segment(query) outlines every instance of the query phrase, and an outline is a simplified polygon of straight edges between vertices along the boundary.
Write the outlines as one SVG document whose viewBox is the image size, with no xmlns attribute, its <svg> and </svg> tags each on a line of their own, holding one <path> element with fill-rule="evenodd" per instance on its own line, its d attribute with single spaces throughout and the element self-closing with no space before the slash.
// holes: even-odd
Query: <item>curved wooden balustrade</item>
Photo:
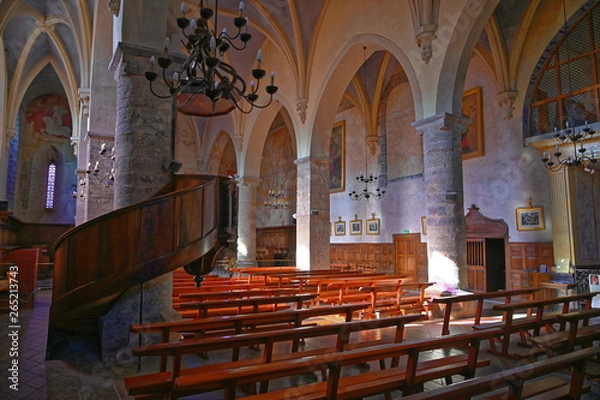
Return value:
<svg viewBox="0 0 600 400">
<path fill-rule="evenodd" d="M 227 179 L 200 175 L 179 175 L 159 191 L 158 195 L 146 201 L 119 209 L 75 227 L 60 237 L 55 246 L 53 301 L 50 312 L 50 328 L 63 331 L 84 333 L 93 329 L 93 324 L 86 324 L 85 321 L 96 320 L 107 312 L 116 298 L 128 289 L 185 265 L 201 265 L 202 271 L 193 271 L 198 274 L 208 273 L 214 264 L 214 259 L 227 243 L 231 209 Z M 196 262 L 205 255 L 212 259 Z"/>
</svg>

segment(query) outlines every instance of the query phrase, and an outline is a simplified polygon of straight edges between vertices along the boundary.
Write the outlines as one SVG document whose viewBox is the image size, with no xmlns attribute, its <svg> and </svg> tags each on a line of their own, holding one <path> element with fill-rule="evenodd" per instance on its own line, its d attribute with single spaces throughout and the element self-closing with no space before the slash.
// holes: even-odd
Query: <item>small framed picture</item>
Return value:
<svg viewBox="0 0 600 400">
<path fill-rule="evenodd" d="M 422 216 L 421 219 L 421 230 L 423 235 L 427 235 L 426 218 L 426 216 Z"/>
<path fill-rule="evenodd" d="M 372 218 L 367 220 L 366 221 L 366 234 L 369 235 L 379 235 L 380 233 L 380 219 L 376 218 L 374 213 L 372 213 Z"/>
<path fill-rule="evenodd" d="M 542 207 L 531 207 L 531 197 L 527 201 L 527 207 L 521 208 L 516 208 L 517 231 L 524 231 L 545 230 L 545 225 L 544 216 Z"/>
<path fill-rule="evenodd" d="M 334 226 L 334 232 L 336 236 L 342 236 L 346 234 L 346 222 L 341 220 L 342 216 L 338 216 L 338 221 L 335 221 Z"/>
<path fill-rule="evenodd" d="M 350 230 L 350 235 L 361 235 L 362 233 L 362 220 L 358 219 L 358 215 L 356 213 L 355 215 L 355 219 L 350 221 L 350 226 L 349 224 Z"/>
</svg>

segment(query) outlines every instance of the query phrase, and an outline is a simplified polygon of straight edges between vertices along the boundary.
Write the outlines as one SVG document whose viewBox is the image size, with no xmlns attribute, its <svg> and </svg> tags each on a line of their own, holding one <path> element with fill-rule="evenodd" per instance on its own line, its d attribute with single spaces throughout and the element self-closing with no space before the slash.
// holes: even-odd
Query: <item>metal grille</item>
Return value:
<svg viewBox="0 0 600 400">
<path fill-rule="evenodd" d="M 600 53 L 596 53 L 595 58 L 596 56 L 596 82 L 600 82 Z M 600 29 L 599 30 L 600 32 Z"/>
<path fill-rule="evenodd" d="M 584 57 L 560 66 L 561 93 L 566 94 L 580 90 L 591 86 L 594 84 L 593 79 L 592 62 L 590 57 Z"/>
<path fill-rule="evenodd" d="M 600 7 L 596 7 L 592 12 L 592 18 L 594 33 L 593 32 L 594 41 L 594 45 L 597 49 L 600 45 Z"/>
<path fill-rule="evenodd" d="M 591 123 L 596 122 L 597 118 L 595 108 L 595 101 L 594 92 L 590 90 L 586 92 L 570 97 L 563 102 L 563 115 L 568 115 L 571 126 L 580 126 L 586 124 L 586 122 Z"/>
<path fill-rule="evenodd" d="M 599 101 L 600 73 L 600 6 L 596 5 L 586 13 L 572 29 L 564 40 L 550 53 L 546 67 L 539 73 L 536 89 L 531 99 L 530 110 L 530 136 L 551 132 L 555 127 L 563 128 L 568 117 L 572 126 L 582 126 L 586 120 L 590 123 L 598 121 L 600 117 L 596 111 L 596 105 Z M 597 68 L 594 72 L 594 60 Z"/>
<path fill-rule="evenodd" d="M 534 101 L 536 102 L 550 98 L 553 98 L 557 96 L 557 86 L 556 69 L 552 68 L 545 71 L 544 72 L 539 83 L 539 84 Z"/>
<path fill-rule="evenodd" d="M 558 104 L 556 101 L 531 108 L 531 117 L 530 130 L 532 136 L 538 135 L 550 132 L 556 127 L 559 126 L 558 119 Z"/>
</svg>

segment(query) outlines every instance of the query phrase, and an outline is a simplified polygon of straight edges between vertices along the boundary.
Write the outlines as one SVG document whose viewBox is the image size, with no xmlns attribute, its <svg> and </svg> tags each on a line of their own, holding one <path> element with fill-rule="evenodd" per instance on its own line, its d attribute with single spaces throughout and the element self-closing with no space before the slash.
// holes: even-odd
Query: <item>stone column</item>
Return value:
<svg viewBox="0 0 600 400">
<path fill-rule="evenodd" d="M 115 58 L 115 78 L 117 82 L 117 103 L 115 145 L 115 186 L 114 203 L 116 209 L 147 199 L 158 189 L 168 182 L 171 174 L 162 167 L 164 157 L 173 158 L 172 134 L 173 128 L 173 101 L 157 98 L 150 93 L 148 82 L 144 76 L 145 71 L 149 68 L 149 58 L 158 53 L 153 49 L 120 43 Z"/>
<path fill-rule="evenodd" d="M 306 157 L 296 160 L 298 170 L 296 224 L 296 264 L 299 269 L 328 269 L 330 264 L 330 187 L 329 158 Z"/>
<path fill-rule="evenodd" d="M 171 174 L 162 167 L 164 157 L 172 157 L 172 132 L 173 110 L 171 101 L 157 98 L 151 94 L 144 73 L 148 66 L 150 56 L 158 54 L 159 50 L 120 43 L 113 59 L 117 92 L 115 145 L 115 163 L 114 208 L 118 209 L 148 199 L 159 189 L 169 181 Z M 131 335 L 129 330 L 132 323 L 139 323 L 140 306 L 143 323 L 173 320 L 181 318 L 172 308 L 172 274 L 165 274 L 141 285 L 133 287 L 122 295 L 102 321 L 102 357 L 104 363 L 127 363 L 136 361 L 131 352 L 132 347 L 138 344 L 137 335 Z"/>
<path fill-rule="evenodd" d="M 260 182 L 260 178 L 248 177 L 243 177 L 238 180 L 238 228 L 237 251 L 237 267 L 253 267 L 257 266 L 256 255 L 256 226 L 257 190 Z"/>
<path fill-rule="evenodd" d="M 437 290 L 467 289 L 466 245 L 464 215 L 463 182 L 461 140 L 461 134 L 467 130 L 467 119 L 449 114 L 441 114 L 414 123 L 413 125 L 423 137 L 424 173 L 426 192 L 425 198 L 427 211 L 427 239 L 429 280 L 437 282 Z"/>
</svg>

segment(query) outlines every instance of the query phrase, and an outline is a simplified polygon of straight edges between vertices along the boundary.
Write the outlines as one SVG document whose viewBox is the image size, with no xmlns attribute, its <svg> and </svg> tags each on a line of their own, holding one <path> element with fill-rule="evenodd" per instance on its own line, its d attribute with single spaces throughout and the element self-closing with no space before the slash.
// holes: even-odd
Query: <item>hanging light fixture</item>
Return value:
<svg viewBox="0 0 600 400">
<path fill-rule="evenodd" d="M 72 198 L 78 198 L 81 200 L 85 200 L 85 194 L 83 187 L 87 185 L 90 179 L 94 179 L 101 182 L 107 180 L 107 185 L 113 185 L 115 178 L 115 170 L 114 166 L 115 154 L 115 148 L 108 149 L 106 143 L 102 143 L 98 153 L 101 159 L 107 159 L 111 161 L 111 167 L 110 171 L 103 171 L 101 167 L 100 160 L 97 160 L 92 169 L 92 162 L 88 161 L 87 167 L 85 171 L 87 177 L 80 179 L 78 183 L 82 188 L 79 192 L 73 191 Z"/>
<path fill-rule="evenodd" d="M 224 54 L 231 48 L 240 51 L 244 50 L 252 35 L 248 31 L 248 19 L 244 15 L 244 1 L 239 3 L 239 15 L 233 19 L 237 32 L 234 36 L 230 36 L 225 28 L 218 34 L 218 0 L 215 0 L 215 10 L 204 6 L 204 0 L 200 0 L 200 18 L 190 20 L 184 16 L 187 10 L 185 3 L 181 3 L 181 15 L 176 21 L 185 39 L 183 43 L 188 53 L 186 60 L 182 63 L 180 69 L 173 73 L 172 77 L 167 76 L 167 70 L 174 61 L 168 55 L 170 40 L 165 38 L 163 55 L 157 58 L 153 56 L 150 61 L 150 71 L 146 71 L 145 75 L 150 84 L 150 90 L 156 97 L 165 98 L 176 97 L 178 109 L 186 114 L 207 117 L 226 114 L 236 108 L 245 114 L 249 113 L 255 108 L 264 108 L 270 105 L 278 87 L 274 85 L 275 72 L 270 73 L 270 84 L 265 86 L 265 90 L 269 97 L 267 101 L 261 105 L 257 103 L 261 80 L 265 77 L 266 71 L 261 68 L 262 60 L 262 51 L 258 51 L 256 68 L 252 69 L 252 80 L 249 87 L 233 66 L 223 61 Z M 153 86 L 159 75 L 155 70 L 157 63 L 162 70 L 162 81 L 166 87 L 165 94 L 160 94 Z M 214 29 L 211 29 L 209 23 L 214 16 Z"/>
<path fill-rule="evenodd" d="M 275 191 L 277 190 L 269 190 L 267 200 L 264 201 L 263 206 L 267 208 L 278 209 L 283 208 L 287 208 L 289 207 L 288 203 L 285 199 L 285 194 L 283 190 Z"/>
<path fill-rule="evenodd" d="M 564 129 L 560 130 L 554 129 L 555 133 L 553 136 L 556 140 L 555 151 L 551 155 L 544 151 L 541 160 L 546 168 L 554 172 L 559 171 L 567 167 L 574 167 L 583 166 L 585 172 L 593 174 L 595 170 L 596 159 L 594 151 L 589 152 L 584 146 L 584 142 L 594 138 L 595 131 L 591 128 L 586 120 L 584 128 L 571 128 L 569 121 L 569 116 L 567 116 Z M 563 13 L 567 62 L 568 83 L 570 98 L 565 102 L 572 101 L 571 74 L 571 55 L 569 43 L 569 37 L 566 13 L 566 8 L 565 1 L 563 0 Z M 563 155 L 561 148 L 564 146 L 570 148 L 572 154 Z M 565 109 L 568 112 L 567 106 Z"/>
<path fill-rule="evenodd" d="M 385 189 L 377 187 L 373 191 L 368 186 L 376 183 L 378 179 L 378 175 L 371 172 L 367 175 L 367 162 L 368 154 L 366 151 L 365 160 L 365 172 L 360 171 L 355 178 L 358 183 L 362 185 L 364 184 L 364 189 L 361 191 L 357 191 L 353 188 L 351 192 L 347 193 L 352 200 L 358 201 L 364 198 L 368 201 L 371 198 L 378 200 L 382 198 L 385 193 Z M 365 97 L 367 97 L 367 83 L 366 46 L 363 47 L 364 57 L 364 62 L 363 66 L 364 76 L 363 80 Z M 366 132 L 368 132 L 367 111 L 368 113 L 367 100 L 365 98 L 365 124 Z"/>
</svg>

